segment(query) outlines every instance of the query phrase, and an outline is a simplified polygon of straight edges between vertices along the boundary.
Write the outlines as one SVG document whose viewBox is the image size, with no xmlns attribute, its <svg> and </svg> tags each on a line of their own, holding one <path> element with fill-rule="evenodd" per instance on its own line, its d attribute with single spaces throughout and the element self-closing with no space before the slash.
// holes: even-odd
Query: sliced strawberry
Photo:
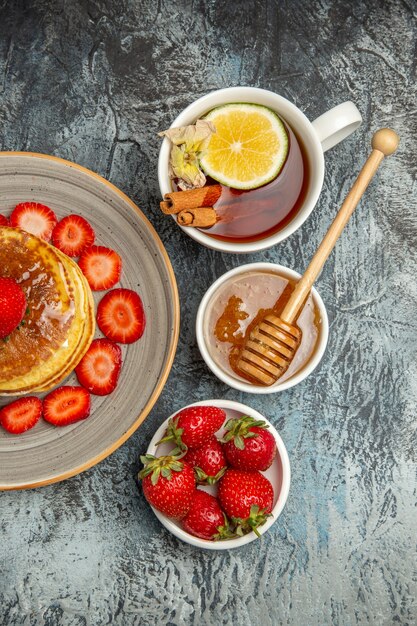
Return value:
<svg viewBox="0 0 417 626">
<path fill-rule="evenodd" d="M 97 322 L 100 329 L 108 338 L 114 341 L 125 344 L 134 342 L 140 338 L 144 331 L 146 323 L 145 315 L 141 298 L 137 293 L 131 290 L 123 288 L 118 288 L 112 290 L 105 295 L 97 306 Z"/>
<path fill-rule="evenodd" d="M 47 206 L 39 203 L 31 202 L 17 204 L 10 217 L 10 222 L 11 226 L 20 228 L 46 241 L 50 241 L 53 230 L 57 223 L 57 218 L 54 212 Z"/>
<path fill-rule="evenodd" d="M 74 386 L 61 386 L 50 393 L 43 399 L 43 416 L 46 421 L 56 426 L 65 426 L 87 418 L 90 414 L 91 400 L 89 392 L 82 387 Z"/>
<path fill-rule="evenodd" d="M 27 397 L 18 399 L 0 409 L 0 424 L 4 429 L 13 434 L 20 434 L 34 427 L 38 421 L 42 413 L 42 403 L 40 399 L 34 396 L 29 396 Z"/>
<path fill-rule="evenodd" d="M 101 246 L 93 245 L 83 251 L 79 260 L 79 265 L 90 286 L 93 291 L 104 290 L 111 288 L 120 280 L 122 265 L 122 261 L 119 255 L 114 250 Z"/>
<path fill-rule="evenodd" d="M 80 383 L 93 394 L 103 396 L 111 393 L 116 388 L 122 364 L 121 351 L 120 347 L 107 339 L 101 338 L 93 340 L 89 349 L 76 368 L 75 372 Z"/>
<path fill-rule="evenodd" d="M 83 250 L 89 247 L 94 243 L 95 237 L 95 232 L 87 220 L 80 216 L 76 215 L 68 215 L 61 220 L 55 227 L 52 233 L 52 243 L 61 251 L 71 257 L 76 257 L 80 255 Z"/>
<path fill-rule="evenodd" d="M 0 214 L 0 226 L 10 226 L 8 218 L 2 214 Z"/>
</svg>

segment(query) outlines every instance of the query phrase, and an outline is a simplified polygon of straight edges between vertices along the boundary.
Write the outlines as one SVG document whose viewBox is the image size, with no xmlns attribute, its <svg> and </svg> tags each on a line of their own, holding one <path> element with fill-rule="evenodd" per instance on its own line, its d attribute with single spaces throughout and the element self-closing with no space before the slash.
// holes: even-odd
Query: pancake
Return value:
<svg viewBox="0 0 417 626">
<path fill-rule="evenodd" d="M 68 340 L 54 355 L 48 362 L 48 369 L 53 373 L 47 383 L 47 388 L 44 384 L 40 384 L 35 391 L 44 391 L 56 385 L 73 371 L 90 346 L 95 330 L 94 303 L 92 293 L 87 281 L 81 271 L 78 265 L 71 259 L 57 250 L 59 256 L 63 257 L 62 261 L 71 267 L 74 281 L 77 286 L 75 293 L 75 298 L 76 310 L 84 312 L 84 323 L 77 345 L 76 342 L 77 332 L 74 325 L 70 330 Z M 64 366 L 61 371 L 54 373 L 54 365 L 59 362 L 63 362 Z"/>
<path fill-rule="evenodd" d="M 71 259 L 44 241 L 19 229 L 0 226 L 0 275 L 14 277 L 26 294 L 28 310 L 24 318 L 25 324 L 13 331 L 6 342 L 2 342 L 0 352 L 0 395 L 15 395 L 46 391 L 57 384 L 70 374 L 87 350 L 93 337 L 95 328 L 93 299 L 89 286 L 77 264 Z"/>
</svg>

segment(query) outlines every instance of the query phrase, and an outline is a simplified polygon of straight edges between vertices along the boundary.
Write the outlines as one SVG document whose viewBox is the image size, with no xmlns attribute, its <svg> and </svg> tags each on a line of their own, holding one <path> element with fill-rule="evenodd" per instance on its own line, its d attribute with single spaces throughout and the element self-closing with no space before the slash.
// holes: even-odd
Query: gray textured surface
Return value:
<svg viewBox="0 0 417 626">
<path fill-rule="evenodd" d="M 147 421 L 123 447 L 95 468 L 64 483 L 33 491 L 0 494 L 0 623 L 7 625 L 217 625 L 416 624 L 416 589 L 416 347 L 416 139 L 417 123 L 415 65 L 417 4 L 411 0 L 355 2 L 315 0 L 226 3 L 135 0 L 85 2 L 0 0 L 0 149 L 48 152 L 73 160 L 108 177 L 139 204 L 157 228 L 172 259 L 183 301 L 180 345 L 169 382 Z M 274 249 L 244 259 L 277 261 L 302 271 L 368 149 L 371 132 L 380 125 L 391 125 L 403 136 L 399 153 L 384 165 L 317 284 L 332 320 L 329 347 L 320 368 L 303 384 L 275 397 L 251 397 L 228 389 L 214 380 L 199 357 L 193 327 L 200 296 L 216 277 L 244 260 L 200 248 L 157 212 L 156 164 L 159 141 L 156 136 L 188 102 L 212 89 L 240 83 L 274 89 L 300 106 L 311 119 L 346 98 L 356 102 L 366 120 L 360 132 L 326 155 L 327 168 L 322 196 L 312 216 L 294 236 Z M 288 447 L 293 469 L 292 489 L 284 514 L 262 541 L 235 552 L 219 555 L 197 551 L 166 534 L 134 487 L 139 457 L 161 419 L 190 401 L 220 396 L 243 401 L 266 414 L 275 423 Z"/>
</svg>

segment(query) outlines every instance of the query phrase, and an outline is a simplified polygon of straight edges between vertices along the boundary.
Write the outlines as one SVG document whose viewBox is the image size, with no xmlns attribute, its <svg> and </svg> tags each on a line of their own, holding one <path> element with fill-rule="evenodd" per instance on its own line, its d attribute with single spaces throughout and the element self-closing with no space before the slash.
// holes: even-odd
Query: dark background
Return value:
<svg viewBox="0 0 417 626">
<path fill-rule="evenodd" d="M 321 0 L 220 2 L 138 1 L 0 1 L 0 149 L 43 152 L 69 159 L 102 174 L 135 200 L 160 233 L 176 272 L 182 304 L 181 340 L 170 379 L 148 419 L 123 447 L 96 467 L 63 483 L 31 491 L 0 494 L 0 623 L 7 625 L 214 625 L 416 624 L 416 589 L 416 333 L 416 156 L 417 106 L 416 71 L 417 3 L 410 0 L 355 2 Z M 213 89 L 236 85 L 258 86 L 276 91 L 298 105 L 311 120 L 341 101 L 353 99 L 364 117 L 363 125 L 353 136 L 326 154 L 325 186 L 315 211 L 299 231 L 272 250 L 242 257 L 217 253 L 199 246 L 159 213 L 156 167 L 160 140 L 157 136 L 189 102 Z M 217 397 L 239 400 L 263 412 L 278 428 L 288 449 L 292 466 L 292 486 L 285 512 L 262 540 L 228 554 L 202 552 L 178 541 L 161 526 L 135 487 L 139 458 L 161 420 L 187 403 Z M 402 136 L 399 152 L 385 162 L 343 235 L 316 286 L 327 305 L 331 326 L 328 348 L 320 366 L 305 382 L 282 394 L 260 397 L 239 393 L 219 383 L 204 365 L 196 346 L 194 328 L 196 309 L 207 287 L 225 271 L 246 261 L 272 261 L 303 271 L 366 156 L 373 130 L 389 124 Z"/>
</svg>

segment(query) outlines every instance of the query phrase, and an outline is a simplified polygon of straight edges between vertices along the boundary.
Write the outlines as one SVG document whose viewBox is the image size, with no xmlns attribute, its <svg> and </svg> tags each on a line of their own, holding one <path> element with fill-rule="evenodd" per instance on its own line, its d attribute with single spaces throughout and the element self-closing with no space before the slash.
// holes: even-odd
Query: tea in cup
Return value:
<svg viewBox="0 0 417 626">
<path fill-rule="evenodd" d="M 178 218 L 178 222 L 189 235 L 210 248 L 231 252 L 251 252 L 268 248 L 285 239 L 302 225 L 315 206 L 321 190 L 324 174 L 324 151 L 335 145 L 354 131 L 361 123 L 361 115 L 353 102 L 346 102 L 332 109 L 311 123 L 297 107 L 281 96 L 262 89 L 246 87 L 236 87 L 216 91 L 201 98 L 185 109 L 173 123 L 171 129 L 193 125 L 199 120 L 213 124 L 215 132 L 202 153 L 201 164 L 205 173 L 204 186 L 187 192 L 178 191 L 178 180 L 170 178 L 170 157 L 172 144 L 166 136 L 161 148 L 159 160 L 159 182 L 162 195 L 169 201 L 180 202 L 179 211 L 184 207 L 195 213 L 195 209 L 201 209 L 199 216 L 204 215 L 203 227 L 190 228 Z M 240 173 L 240 188 L 236 188 L 233 176 L 237 167 L 232 163 L 227 172 L 233 152 L 242 151 L 240 162 L 248 165 L 246 175 L 247 186 Z M 271 166 L 268 170 L 267 153 L 270 146 L 272 151 Z M 234 114 L 237 128 L 229 128 Z M 251 157 L 256 154 L 255 164 L 252 168 Z M 222 151 L 222 141 L 226 147 Z"/>
</svg>

